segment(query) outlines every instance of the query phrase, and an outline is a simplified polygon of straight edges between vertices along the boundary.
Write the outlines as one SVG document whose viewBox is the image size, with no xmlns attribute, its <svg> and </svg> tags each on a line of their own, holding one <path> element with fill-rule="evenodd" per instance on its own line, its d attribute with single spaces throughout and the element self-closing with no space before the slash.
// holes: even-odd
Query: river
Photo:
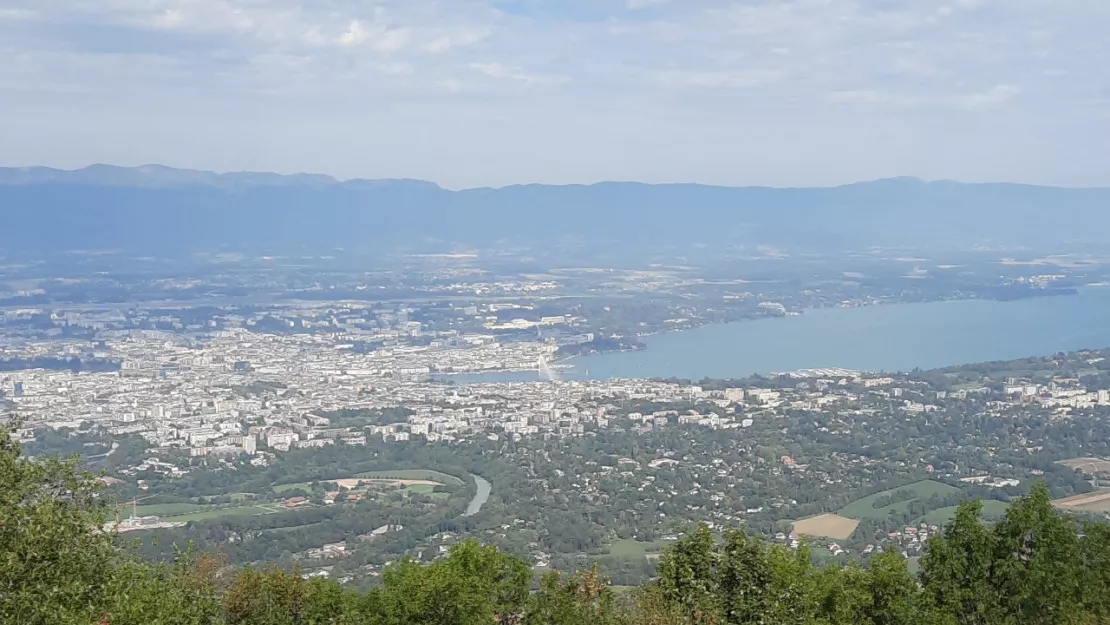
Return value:
<svg viewBox="0 0 1110 625">
<path fill-rule="evenodd" d="M 472 475 L 477 486 L 477 491 L 475 495 L 468 504 L 466 511 L 463 516 L 471 516 L 478 513 L 487 501 L 492 491 L 492 484 L 480 476 L 476 475 Z"/>
<path fill-rule="evenodd" d="M 811 368 L 843 368 L 866 371 L 900 371 L 1051 354 L 1058 351 L 1110 347 L 1110 288 L 1086 287 L 1078 295 L 1033 298 L 1011 301 L 972 300 L 809 310 L 799 316 L 711 325 L 646 337 L 647 350 L 595 355 L 568 360 L 573 367 L 558 372 L 565 379 L 601 379 L 646 377 L 731 378 Z M 536 371 L 452 376 L 457 383 L 537 380 Z"/>
</svg>

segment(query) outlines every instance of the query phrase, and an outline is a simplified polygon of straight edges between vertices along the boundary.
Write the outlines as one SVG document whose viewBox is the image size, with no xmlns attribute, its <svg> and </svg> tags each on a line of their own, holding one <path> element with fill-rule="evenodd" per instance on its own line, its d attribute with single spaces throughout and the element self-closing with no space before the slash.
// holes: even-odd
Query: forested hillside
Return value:
<svg viewBox="0 0 1110 625">
<path fill-rule="evenodd" d="M 0 622 L 22 624 L 79 625 L 318 625 L 331 624 L 416 625 L 541 624 L 594 625 L 871 623 L 878 625 L 917 624 L 1101 623 L 1110 620 L 1110 525 L 1081 521 L 1054 511 L 1043 485 L 1012 505 L 1003 520 L 989 526 L 980 521 L 981 504 L 965 502 L 943 534 L 931 540 L 916 577 L 900 554 L 887 552 L 872 557 L 867 566 L 815 567 L 806 550 L 765 545 L 736 528 L 717 535 L 704 526 L 693 528 L 661 557 L 656 581 L 635 589 L 613 589 L 593 570 L 572 575 L 552 571 L 538 575 L 527 563 L 475 542 L 464 542 L 429 566 L 403 560 L 387 568 L 376 585 L 364 593 L 323 578 L 304 579 L 297 571 L 237 569 L 227 566 L 218 554 L 182 550 L 174 561 L 157 565 L 140 562 L 127 542 L 111 530 L 110 504 L 95 476 L 80 471 L 77 460 L 27 459 L 9 431 L 0 431 Z"/>
</svg>

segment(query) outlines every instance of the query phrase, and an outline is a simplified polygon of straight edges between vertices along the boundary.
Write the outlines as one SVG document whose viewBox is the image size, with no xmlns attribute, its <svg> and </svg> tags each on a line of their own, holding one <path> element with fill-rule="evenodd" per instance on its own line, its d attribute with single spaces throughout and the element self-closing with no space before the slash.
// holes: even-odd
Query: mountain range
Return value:
<svg viewBox="0 0 1110 625">
<path fill-rule="evenodd" d="M 0 255 L 45 255 L 67 250 L 123 250 L 147 254 L 171 255 L 206 250 L 327 252 L 336 249 L 429 251 L 514 244 L 543 245 L 570 243 L 588 246 L 620 246 L 630 251 L 665 248 L 769 245 L 793 250 L 824 251 L 884 246 L 963 248 L 985 244 L 1053 249 L 1084 243 L 1105 244 L 1110 223 L 1110 188 L 1062 188 L 1003 183 L 967 183 L 898 178 L 821 188 L 726 187 L 691 184 L 647 184 L 618 182 L 557 186 L 536 184 L 451 191 L 421 180 L 340 180 L 315 174 L 217 173 L 153 165 L 131 168 L 97 165 L 74 171 L 37 167 L 0 169 Z"/>
</svg>

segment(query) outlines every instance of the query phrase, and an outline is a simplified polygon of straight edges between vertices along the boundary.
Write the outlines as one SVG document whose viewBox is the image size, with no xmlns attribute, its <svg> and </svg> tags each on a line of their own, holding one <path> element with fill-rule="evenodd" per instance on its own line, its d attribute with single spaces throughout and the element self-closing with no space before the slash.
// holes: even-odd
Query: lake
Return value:
<svg viewBox="0 0 1110 625">
<path fill-rule="evenodd" d="M 812 368 L 838 367 L 866 371 L 900 371 L 1044 355 L 1076 349 L 1110 347 L 1110 288 L 1087 287 L 1077 295 L 1034 298 L 1006 302 L 974 300 L 807 310 L 804 315 L 715 325 L 645 337 L 647 350 L 594 355 L 566 361 L 574 367 L 557 372 L 564 379 L 600 379 L 641 377 L 728 378 Z M 536 371 L 449 376 L 458 383 L 538 380 Z"/>
</svg>

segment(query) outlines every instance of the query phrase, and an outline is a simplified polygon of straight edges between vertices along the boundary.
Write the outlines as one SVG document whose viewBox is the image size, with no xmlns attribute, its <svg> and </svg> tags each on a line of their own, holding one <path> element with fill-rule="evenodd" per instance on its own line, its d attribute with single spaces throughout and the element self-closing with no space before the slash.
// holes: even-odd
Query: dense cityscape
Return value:
<svg viewBox="0 0 1110 625">
<path fill-rule="evenodd" d="M 959 285 L 893 274 L 901 259 L 867 261 L 892 277 L 831 286 L 816 278 L 793 277 L 790 260 L 776 261 L 787 279 L 753 286 L 740 278 L 706 281 L 694 269 L 605 272 L 603 276 L 563 271 L 513 276 L 466 257 L 422 262 L 394 298 L 365 294 L 368 282 L 331 270 L 296 270 L 301 277 L 320 271 L 344 298 L 307 297 L 300 277 L 269 281 L 270 302 L 224 293 L 229 273 L 133 283 L 100 275 L 83 281 L 83 299 L 73 300 L 75 283 L 29 277 L 10 282 L 9 299 L 40 299 L 5 308 L 0 349 L 0 400 L 31 455 L 80 453 L 117 501 L 105 528 L 139 538 L 146 558 L 166 559 L 180 543 L 224 553 L 235 566 L 276 562 L 318 576 L 365 587 L 403 557 L 433 563 L 471 536 L 524 559 L 535 571 L 588 569 L 594 561 L 615 585 L 638 585 L 654 577 L 661 552 L 701 523 L 716 531 L 738 528 L 795 551 L 806 544 L 817 562 L 865 562 L 890 547 L 914 563 L 967 499 L 982 499 L 984 518 L 997 520 L 1033 483 L 1046 482 L 1059 509 L 1096 519 L 1108 509 L 1100 487 L 1109 463 L 1110 359 L 1100 350 L 923 371 L 884 373 L 831 367 L 731 378 L 588 377 L 592 354 L 648 351 L 654 334 L 716 323 L 801 315 L 818 308 L 993 297 L 999 288 L 1025 288 L 1023 298 L 1068 295 L 1058 289 L 1102 280 L 1102 263 L 1011 264 L 1004 278 L 962 272 Z M 165 295 L 116 305 L 95 293 L 145 285 L 187 292 L 170 302 Z M 916 259 L 918 267 L 945 263 Z"/>
</svg>

